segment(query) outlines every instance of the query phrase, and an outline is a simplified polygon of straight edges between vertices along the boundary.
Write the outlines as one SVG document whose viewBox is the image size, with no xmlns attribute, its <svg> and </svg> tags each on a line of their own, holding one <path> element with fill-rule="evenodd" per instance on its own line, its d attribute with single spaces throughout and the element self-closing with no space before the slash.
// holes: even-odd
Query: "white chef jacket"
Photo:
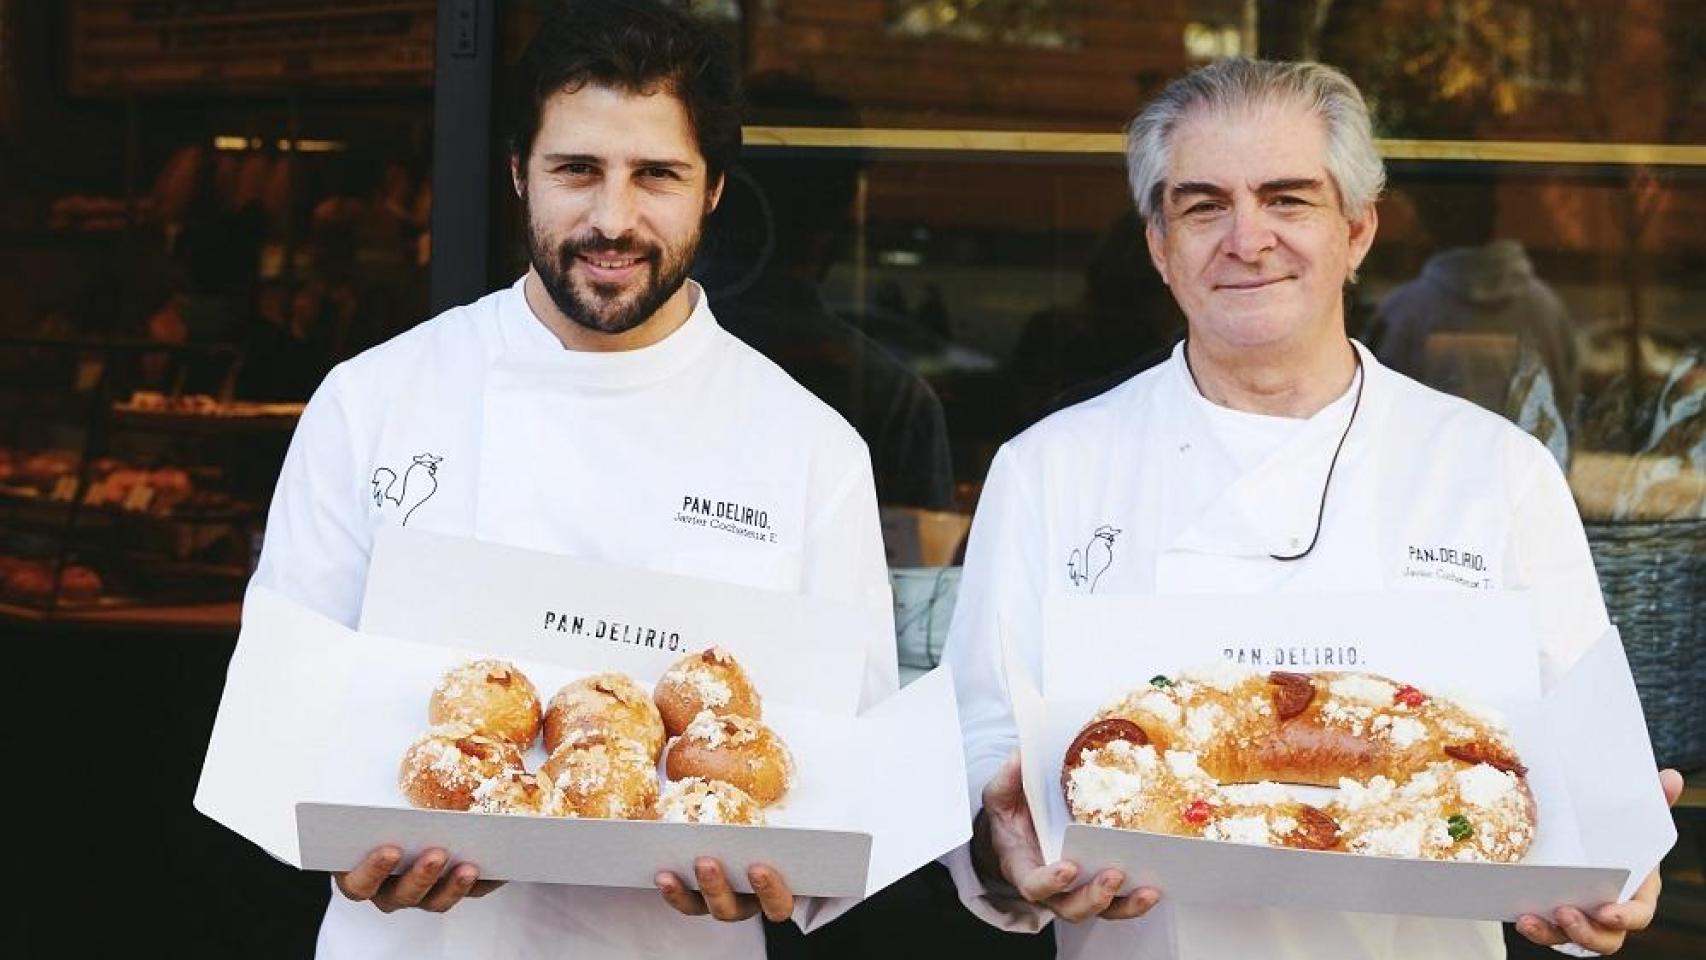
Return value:
<svg viewBox="0 0 1706 960">
<path fill-rule="evenodd" d="M 1003 684 L 997 620 L 1037 677 L 1041 674 L 1041 608 L 1046 593 L 1335 592 L 1525 589 L 1539 594 L 1542 683 L 1551 684 L 1602 634 L 1608 622 L 1585 536 L 1565 481 L 1544 446 L 1494 414 L 1384 369 L 1360 343 L 1362 396 L 1358 407 L 1356 385 L 1308 420 L 1271 417 L 1219 407 L 1200 396 L 1177 347 L 1168 361 L 1091 400 L 1053 415 L 1003 446 L 993 462 L 974 523 L 945 659 L 954 670 L 965 740 L 971 806 L 1018 741 Z M 1054 924 L 1062 958 L 1483 958 L 1504 956 L 1499 924 L 1333 912 L 1170 904 L 1163 903 L 1141 920 Z M 1038 931 L 1052 916 L 1037 907 L 989 897 L 963 847 L 944 858 L 969 909 L 991 923 L 1012 930 Z M 1288 563 L 1270 558 L 1302 552 L 1313 535 L 1333 452 L 1345 435 L 1312 554 Z"/>
<path fill-rule="evenodd" d="M 718 325 L 696 284 L 693 310 L 684 325 L 656 345 L 617 354 L 567 351 L 532 312 L 518 283 L 427 322 L 335 368 L 308 404 L 283 465 L 254 581 L 351 626 L 357 621 L 375 531 L 396 524 L 617 564 L 891 608 L 869 457 L 862 441 L 840 416 Z M 334 893 L 320 932 L 319 953 L 327 957 L 639 957 L 750 958 L 764 950 L 760 922 L 727 923 L 678 915 L 654 891 L 512 883 L 439 916 L 414 909 L 387 915 Z M 864 704 L 878 701 L 899 687 L 893 637 L 872 636 L 861 689 Z M 794 919 L 808 930 L 845 910 L 852 902 L 799 899 Z"/>
</svg>

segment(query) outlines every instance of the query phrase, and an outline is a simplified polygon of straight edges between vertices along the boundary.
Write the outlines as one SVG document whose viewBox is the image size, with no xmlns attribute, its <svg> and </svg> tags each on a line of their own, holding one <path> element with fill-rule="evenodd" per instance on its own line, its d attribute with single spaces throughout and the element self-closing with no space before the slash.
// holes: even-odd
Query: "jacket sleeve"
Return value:
<svg viewBox="0 0 1706 960">
<path fill-rule="evenodd" d="M 869 639 L 860 696 L 860 712 L 894 694 L 899 688 L 897 651 L 893 631 L 893 607 L 869 456 L 862 446 L 856 462 L 808 525 L 804 546 L 802 591 L 807 594 L 847 602 L 881 611 L 883 629 L 874 631 Z M 802 931 L 808 934 L 836 919 L 861 902 L 858 898 L 796 897 L 792 918 Z"/>
<path fill-rule="evenodd" d="M 307 406 L 292 439 L 274 493 L 258 565 L 250 585 L 266 587 L 347 626 L 354 627 L 359 617 L 372 541 L 364 512 L 363 481 L 355 431 L 340 369 L 335 369 L 316 391 Z"/>
<path fill-rule="evenodd" d="M 1010 444 L 998 452 L 990 470 L 970 534 L 964 571 L 943 658 L 953 671 L 965 749 L 969 810 L 974 817 L 981 806 L 982 788 L 1017 747 L 1019 741 L 1004 680 L 1004 639 L 1035 679 L 1041 675 L 1041 608 L 1049 548 L 1034 493 L 1027 489 Z M 1053 918 L 1046 910 L 1023 901 L 994 896 L 973 870 L 968 847 L 962 846 L 941 859 L 953 878 L 961 900 L 971 912 L 990 924 L 1009 931 L 1037 932 Z"/>
<path fill-rule="evenodd" d="M 1604 633 L 1610 623 L 1582 522 L 1565 478 L 1547 449 L 1532 437 L 1524 435 L 1516 439 L 1512 453 L 1514 474 L 1510 555 L 1512 588 L 1534 591 L 1541 644 L 1540 657 L 1542 688 L 1551 688 Z"/>
</svg>

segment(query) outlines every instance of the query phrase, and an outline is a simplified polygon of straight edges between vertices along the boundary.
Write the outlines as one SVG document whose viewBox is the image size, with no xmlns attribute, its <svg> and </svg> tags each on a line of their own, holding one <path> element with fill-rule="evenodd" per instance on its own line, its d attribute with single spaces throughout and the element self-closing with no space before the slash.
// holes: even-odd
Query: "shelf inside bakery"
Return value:
<svg viewBox="0 0 1706 960">
<path fill-rule="evenodd" d="M 240 624 L 241 602 L 233 600 L 225 602 L 114 607 L 42 609 L 0 601 L 0 622 L 99 630 L 128 631 L 140 628 L 183 633 L 233 635 Z"/>
<path fill-rule="evenodd" d="M 213 507 L 181 506 L 165 511 L 131 508 L 116 503 L 96 504 L 85 502 L 79 506 L 68 499 L 56 499 L 42 496 L 32 489 L 0 486 L 0 524 L 48 532 L 60 530 L 73 521 L 81 528 L 106 529 L 118 524 L 146 525 L 207 524 L 231 523 L 259 516 L 258 505 L 226 498 Z"/>
<path fill-rule="evenodd" d="M 55 594 L 51 573 L 45 573 L 25 590 L 17 577 L 10 578 L 0 590 L 0 604 L 10 616 L 28 619 L 164 606 L 188 606 L 203 603 L 238 603 L 249 571 L 242 565 L 173 561 L 150 558 L 144 563 L 135 557 L 121 558 L 109 553 L 86 565 L 79 562 L 75 568 L 84 572 L 85 582 L 75 592 L 63 587 Z M 98 568 L 106 572 L 89 585 L 86 571 Z"/>
<path fill-rule="evenodd" d="M 304 404 L 270 403 L 266 404 L 232 404 L 221 410 L 210 412 L 186 412 L 171 410 L 140 409 L 126 404 L 113 404 L 111 420 L 114 425 L 134 429 L 186 433 L 219 434 L 293 430 L 302 412 Z"/>
</svg>

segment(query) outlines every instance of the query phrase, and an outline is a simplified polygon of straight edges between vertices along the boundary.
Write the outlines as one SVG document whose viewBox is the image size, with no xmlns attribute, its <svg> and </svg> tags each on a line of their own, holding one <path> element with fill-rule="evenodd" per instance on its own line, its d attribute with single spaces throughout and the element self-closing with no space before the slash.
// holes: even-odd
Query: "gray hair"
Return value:
<svg viewBox="0 0 1706 960">
<path fill-rule="evenodd" d="M 1337 189 L 1344 214 L 1353 221 L 1361 218 L 1378 198 L 1385 184 L 1385 169 L 1373 139 L 1372 125 L 1365 101 L 1353 82 L 1336 68 L 1313 62 L 1290 62 L 1233 58 L 1212 63 L 1173 81 L 1130 122 L 1125 135 L 1128 178 L 1136 205 L 1143 219 L 1164 230 L 1164 223 L 1155 217 L 1170 160 L 1172 136 L 1179 125 L 1198 111 L 1228 113 L 1273 104 L 1296 104 L 1321 117 L 1327 132 L 1326 168 Z"/>
</svg>

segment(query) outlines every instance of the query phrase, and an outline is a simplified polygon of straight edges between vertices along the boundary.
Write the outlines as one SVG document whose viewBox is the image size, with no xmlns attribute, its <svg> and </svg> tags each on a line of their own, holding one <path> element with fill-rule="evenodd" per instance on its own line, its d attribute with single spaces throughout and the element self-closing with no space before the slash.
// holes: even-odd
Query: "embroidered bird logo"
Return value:
<svg viewBox="0 0 1706 960">
<path fill-rule="evenodd" d="M 1087 545 L 1081 549 L 1076 548 L 1072 551 L 1068 564 L 1068 576 L 1072 584 L 1093 593 L 1101 576 L 1111 565 L 1113 558 L 1112 545 L 1122 531 L 1109 525 L 1102 525 L 1096 529 Z"/>
<path fill-rule="evenodd" d="M 443 458 L 426 452 L 415 456 L 403 476 L 399 488 L 397 474 L 386 466 L 377 468 L 372 479 L 372 499 L 376 506 L 383 507 L 388 501 L 404 512 L 401 525 L 405 526 L 413 512 L 437 491 L 436 471 Z"/>
</svg>

